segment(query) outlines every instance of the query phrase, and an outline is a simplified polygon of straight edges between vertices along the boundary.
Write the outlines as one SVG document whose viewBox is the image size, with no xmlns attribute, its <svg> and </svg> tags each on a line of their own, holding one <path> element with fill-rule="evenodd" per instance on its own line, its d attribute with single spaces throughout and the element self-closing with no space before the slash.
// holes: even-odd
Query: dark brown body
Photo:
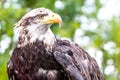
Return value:
<svg viewBox="0 0 120 80">
<path fill-rule="evenodd" d="M 36 42 L 31 44 L 27 44 L 26 46 L 18 48 L 17 47 L 15 48 L 11 57 L 8 63 L 8 72 L 9 80 L 103 80 L 103 77 L 95 60 L 91 57 L 82 49 L 76 44 L 71 43 L 67 41 L 58 40 L 54 45 L 52 50 L 46 51 L 45 48 L 44 44 L 42 42 L 36 41 Z M 88 61 L 88 65 L 84 64 L 84 59 Z"/>
</svg>

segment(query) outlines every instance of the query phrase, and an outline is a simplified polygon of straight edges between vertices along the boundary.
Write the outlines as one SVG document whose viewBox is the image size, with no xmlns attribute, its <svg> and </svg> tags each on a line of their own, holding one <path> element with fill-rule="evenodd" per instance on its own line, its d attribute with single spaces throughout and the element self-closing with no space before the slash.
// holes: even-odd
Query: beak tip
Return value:
<svg viewBox="0 0 120 80">
<path fill-rule="evenodd" d="M 58 22 L 60 28 L 62 24 L 62 19 L 58 14 Z"/>
<path fill-rule="evenodd" d="M 61 27 L 61 25 L 63 24 L 59 23 L 59 27 Z"/>
</svg>

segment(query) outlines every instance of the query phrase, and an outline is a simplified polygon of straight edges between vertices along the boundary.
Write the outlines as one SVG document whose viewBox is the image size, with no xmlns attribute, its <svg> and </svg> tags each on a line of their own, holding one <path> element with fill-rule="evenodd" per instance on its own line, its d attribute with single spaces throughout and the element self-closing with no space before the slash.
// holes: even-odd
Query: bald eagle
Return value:
<svg viewBox="0 0 120 80">
<path fill-rule="evenodd" d="M 66 40 L 62 40 L 56 39 L 56 38 L 50 29 L 50 26 L 55 23 L 61 24 L 63 22 L 62 21 L 61 17 L 57 14 L 48 9 L 44 8 L 37 8 L 32 10 L 23 16 L 18 22 L 15 27 L 15 29 L 17 29 L 19 34 L 18 36 L 18 40 L 17 45 L 13 51 L 9 61 L 8 62 L 7 69 L 9 80 L 103 80 L 103 76 L 99 68 L 97 63 L 94 58 L 93 58 L 77 44 Z"/>
</svg>

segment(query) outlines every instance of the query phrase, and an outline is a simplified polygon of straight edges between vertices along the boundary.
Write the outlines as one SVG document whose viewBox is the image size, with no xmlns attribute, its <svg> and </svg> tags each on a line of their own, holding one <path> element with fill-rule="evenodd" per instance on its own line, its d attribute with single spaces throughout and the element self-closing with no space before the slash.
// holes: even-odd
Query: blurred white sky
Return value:
<svg viewBox="0 0 120 80">
<path fill-rule="evenodd" d="M 101 4 L 103 4 L 103 6 L 100 10 L 98 14 L 98 18 L 101 19 L 107 19 L 107 20 L 111 18 L 113 17 L 111 16 L 120 16 L 120 0 L 100 0 Z"/>
</svg>

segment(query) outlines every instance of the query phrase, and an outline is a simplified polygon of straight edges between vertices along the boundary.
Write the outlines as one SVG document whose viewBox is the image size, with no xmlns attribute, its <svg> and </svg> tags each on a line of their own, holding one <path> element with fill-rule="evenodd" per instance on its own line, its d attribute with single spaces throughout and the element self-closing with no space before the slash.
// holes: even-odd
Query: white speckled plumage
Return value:
<svg viewBox="0 0 120 80">
<path fill-rule="evenodd" d="M 17 40 L 22 41 L 24 41 L 19 43 L 18 42 L 18 47 L 22 47 L 29 43 L 32 43 L 36 41 L 36 40 L 43 41 L 46 46 L 47 51 L 49 48 L 52 48 L 52 46 L 56 40 L 54 36 L 54 35 L 50 29 L 50 26 L 53 24 L 43 24 L 41 23 L 43 19 L 46 19 L 48 15 L 49 16 L 52 16 L 50 15 L 54 13 L 53 12 L 47 9 L 43 8 L 36 8 L 38 9 L 34 9 L 23 16 L 18 23 L 16 23 L 15 31 L 16 30 L 17 30 L 19 34 L 19 37 L 21 37 Z M 41 19 L 39 15 L 42 14 L 48 14 L 44 17 L 42 17 L 41 16 Z M 27 20 L 29 24 L 27 26 L 26 24 L 28 23 L 25 23 L 26 21 Z M 29 19 L 33 17 L 34 17 L 33 19 Z M 27 30 L 27 35 L 26 33 Z M 30 39 L 27 38 L 29 37 Z"/>
</svg>

